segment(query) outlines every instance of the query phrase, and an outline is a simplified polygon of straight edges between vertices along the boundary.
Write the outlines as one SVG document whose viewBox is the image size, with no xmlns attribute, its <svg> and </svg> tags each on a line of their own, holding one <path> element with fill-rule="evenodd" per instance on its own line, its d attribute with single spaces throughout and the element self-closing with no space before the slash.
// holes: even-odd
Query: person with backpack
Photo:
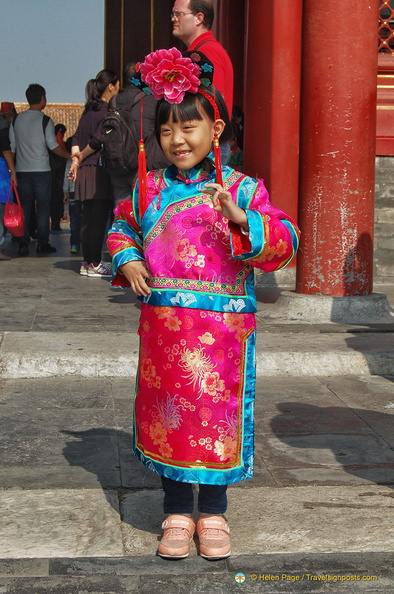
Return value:
<svg viewBox="0 0 394 594">
<path fill-rule="evenodd" d="M 49 226 L 52 178 L 48 149 L 66 159 L 71 159 L 71 154 L 65 149 L 59 145 L 56 139 L 53 121 L 42 112 L 46 105 L 46 91 L 40 84 L 30 84 L 25 93 L 29 105 L 29 109 L 16 115 L 9 130 L 10 143 L 12 152 L 16 154 L 16 169 L 18 184 L 18 190 L 24 213 L 25 225 L 25 232 L 19 244 L 19 256 L 28 256 L 30 239 L 29 224 L 32 207 L 35 203 L 37 215 L 37 254 L 46 254 L 56 252 L 56 248 L 49 243 L 50 230 Z"/>
<path fill-rule="evenodd" d="M 115 207 L 121 201 L 130 199 L 132 186 L 137 174 L 138 166 L 138 144 L 140 137 L 140 92 L 132 83 L 132 79 L 135 72 L 135 62 L 128 62 L 124 69 L 123 75 L 124 89 L 110 101 L 108 116 L 103 122 L 102 133 L 102 161 L 110 175 L 114 194 Z M 144 95 L 142 99 L 143 103 L 143 139 L 144 139 L 148 170 L 166 167 L 169 163 L 157 141 L 154 128 L 156 104 L 156 100 L 151 96 Z"/>
<path fill-rule="evenodd" d="M 81 243 L 83 258 L 80 268 L 80 275 L 99 278 L 111 278 L 111 269 L 102 259 L 102 247 L 107 223 L 113 208 L 113 194 L 110 179 L 106 168 L 101 165 L 101 134 L 103 122 L 107 115 L 109 100 L 119 92 L 119 77 L 113 70 L 105 69 L 99 72 L 94 79 L 90 79 L 86 86 L 86 103 L 76 131 L 72 140 L 72 163 L 70 169 L 70 176 L 75 182 L 75 199 L 82 202 L 81 235 Z"/>
</svg>

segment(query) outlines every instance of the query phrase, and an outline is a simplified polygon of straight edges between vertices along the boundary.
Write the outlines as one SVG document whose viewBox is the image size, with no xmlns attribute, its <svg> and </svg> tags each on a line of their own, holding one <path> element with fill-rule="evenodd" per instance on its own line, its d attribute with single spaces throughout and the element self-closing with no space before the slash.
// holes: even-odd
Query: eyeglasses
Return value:
<svg viewBox="0 0 394 594">
<path fill-rule="evenodd" d="M 170 17 L 171 15 L 171 19 L 175 19 L 179 20 L 182 16 L 193 14 L 193 13 L 190 12 L 188 13 L 180 11 L 172 11 Z"/>
</svg>

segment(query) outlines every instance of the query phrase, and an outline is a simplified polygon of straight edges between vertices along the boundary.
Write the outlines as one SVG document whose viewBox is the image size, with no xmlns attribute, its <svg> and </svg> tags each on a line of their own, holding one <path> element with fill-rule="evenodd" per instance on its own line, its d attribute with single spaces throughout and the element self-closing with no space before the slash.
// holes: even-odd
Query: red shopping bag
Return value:
<svg viewBox="0 0 394 594">
<path fill-rule="evenodd" d="M 24 235 L 24 215 L 17 188 L 14 183 L 11 182 L 9 196 L 5 205 L 3 223 L 12 236 L 21 237 Z M 14 203 L 12 196 L 14 194 L 16 201 Z"/>
</svg>

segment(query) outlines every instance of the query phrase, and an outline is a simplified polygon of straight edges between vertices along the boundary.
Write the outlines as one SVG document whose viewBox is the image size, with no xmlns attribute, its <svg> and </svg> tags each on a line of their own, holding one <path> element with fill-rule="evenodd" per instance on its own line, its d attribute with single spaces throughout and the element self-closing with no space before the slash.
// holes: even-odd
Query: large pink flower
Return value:
<svg viewBox="0 0 394 594">
<path fill-rule="evenodd" d="M 175 47 L 168 50 L 162 49 L 151 53 L 146 57 L 144 62 L 140 64 L 141 78 L 149 87 L 154 97 L 158 100 L 164 98 L 170 103 L 180 103 L 183 99 L 185 92 L 196 93 L 200 84 L 199 76 L 200 70 L 199 66 L 187 57 L 183 57 L 180 51 Z"/>
</svg>

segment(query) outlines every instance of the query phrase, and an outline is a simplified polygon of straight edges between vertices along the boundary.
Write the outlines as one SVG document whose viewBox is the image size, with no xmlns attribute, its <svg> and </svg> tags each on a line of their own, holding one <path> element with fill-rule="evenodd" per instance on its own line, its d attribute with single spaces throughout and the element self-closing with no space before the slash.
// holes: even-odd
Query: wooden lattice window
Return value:
<svg viewBox="0 0 394 594">
<path fill-rule="evenodd" d="M 378 47 L 378 52 L 394 55 L 394 0 L 380 0 L 379 13 Z"/>
</svg>

